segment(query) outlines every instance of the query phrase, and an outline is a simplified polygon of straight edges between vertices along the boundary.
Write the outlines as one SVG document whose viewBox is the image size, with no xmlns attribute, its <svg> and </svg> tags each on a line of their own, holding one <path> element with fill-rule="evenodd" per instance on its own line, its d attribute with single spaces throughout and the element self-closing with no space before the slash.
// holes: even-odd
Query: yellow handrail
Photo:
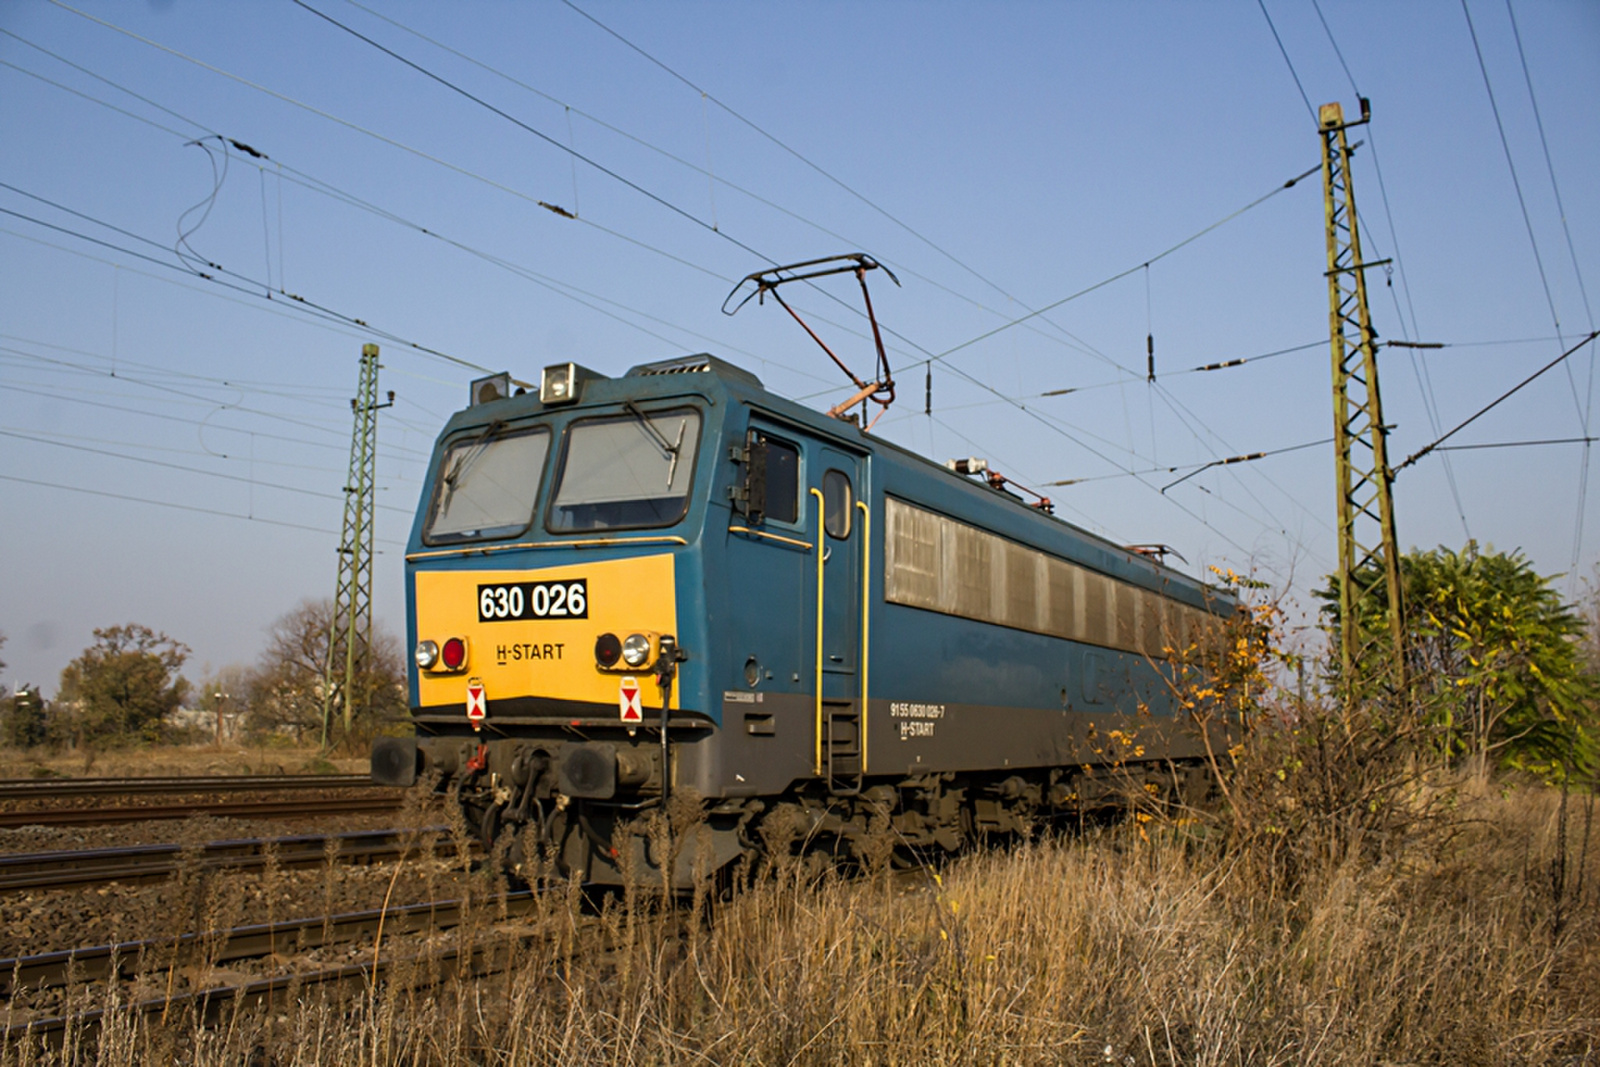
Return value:
<svg viewBox="0 0 1600 1067">
<path fill-rule="evenodd" d="M 773 541 L 809 550 L 813 547 L 811 543 L 800 540 L 753 529 L 743 526 L 729 526 L 729 533 L 735 533 Z"/>
<path fill-rule="evenodd" d="M 815 696 L 815 722 L 816 732 L 815 743 L 814 774 L 820 776 L 822 772 L 823 720 L 823 663 L 824 659 L 823 634 L 825 532 L 825 504 L 823 493 L 813 486 L 809 491 L 818 501 L 817 523 L 818 531 L 816 549 L 817 562 Z"/>
<path fill-rule="evenodd" d="M 864 776 L 868 768 L 868 732 L 867 728 L 869 643 L 871 523 L 871 512 L 867 504 L 857 499 L 855 506 L 861 510 L 863 518 L 862 608 L 860 661 L 861 689 L 859 723 L 861 754 L 861 771 Z"/>
</svg>

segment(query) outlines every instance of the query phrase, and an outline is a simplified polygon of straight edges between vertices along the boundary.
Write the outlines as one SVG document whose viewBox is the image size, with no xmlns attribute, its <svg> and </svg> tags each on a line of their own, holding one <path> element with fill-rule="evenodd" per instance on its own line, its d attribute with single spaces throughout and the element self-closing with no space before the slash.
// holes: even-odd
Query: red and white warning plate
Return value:
<svg viewBox="0 0 1600 1067">
<path fill-rule="evenodd" d="M 467 684 L 466 715 L 477 730 L 487 715 L 487 705 L 486 690 L 480 678 L 470 678 Z"/>
<path fill-rule="evenodd" d="M 641 692 L 638 681 L 632 677 L 623 677 L 620 682 L 619 691 L 619 706 L 620 718 L 623 723 L 635 724 L 643 722 Z"/>
</svg>

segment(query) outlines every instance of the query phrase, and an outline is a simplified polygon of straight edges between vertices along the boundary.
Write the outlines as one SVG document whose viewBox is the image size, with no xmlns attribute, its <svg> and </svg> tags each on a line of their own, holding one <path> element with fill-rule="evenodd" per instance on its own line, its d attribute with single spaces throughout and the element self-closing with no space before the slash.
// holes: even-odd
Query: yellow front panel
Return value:
<svg viewBox="0 0 1600 1067">
<path fill-rule="evenodd" d="M 464 704 L 468 677 L 482 680 L 492 716 L 495 702 L 514 697 L 542 697 L 617 705 L 620 674 L 600 672 L 594 660 L 595 639 L 607 631 L 621 638 L 638 631 L 677 634 L 673 555 L 665 554 L 527 570 L 423 571 L 416 572 L 417 639 L 442 643 L 451 636 L 467 638 L 470 653 L 465 669 L 455 674 L 419 671 L 419 695 L 422 706 Z M 586 585 L 586 618 L 534 618 L 480 622 L 480 587 L 579 581 Z M 659 691 L 642 676 L 646 707 L 659 706 Z M 523 612 L 532 614 L 531 597 L 524 597 Z"/>
</svg>

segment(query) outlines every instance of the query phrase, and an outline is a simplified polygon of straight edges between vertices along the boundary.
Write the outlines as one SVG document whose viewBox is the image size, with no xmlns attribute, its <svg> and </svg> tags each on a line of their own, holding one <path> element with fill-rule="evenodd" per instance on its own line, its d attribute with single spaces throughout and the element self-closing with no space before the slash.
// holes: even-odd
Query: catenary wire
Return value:
<svg viewBox="0 0 1600 1067">
<path fill-rule="evenodd" d="M 1565 438 L 1500 442 L 1459 445 L 1445 445 L 1436 447 L 1435 452 L 1459 451 L 1572 444 L 1580 444 L 1588 445 L 1600 440 L 1600 438 L 1585 436 Z"/>
<path fill-rule="evenodd" d="M 437 83 L 488 110 L 558 150 L 564 152 L 690 222 L 719 236 L 752 255 L 774 265 L 776 261 L 701 218 L 610 168 L 567 145 L 444 77 L 312 6 L 304 0 L 290 0 L 296 5 Z"/>
<path fill-rule="evenodd" d="M 753 255 L 770 263 L 777 262 L 724 231 L 719 230 L 699 217 L 573 149 L 449 80 L 313 7 L 304 0 L 292 0 L 295 4 L 437 83 L 486 109 L 559 150 L 569 153 L 579 160 L 652 200 L 674 213 L 719 236 Z M 931 355 L 928 351 L 896 331 L 886 330 L 926 354 Z M 957 368 L 952 368 L 974 383 L 986 388 L 993 388 Z M 1297 182 L 1299 177 L 1263 197 L 1258 204 Z M 1018 324 L 1023 320 L 1012 320 L 991 334 Z M 1256 204 L 1252 204 L 1229 217 L 1236 217 Z M 1068 438 L 1085 447 L 1084 443 L 1067 433 Z M 1166 255 L 1189 242 L 1185 241 L 1162 255 Z M 1313 168 L 1300 177 L 1308 176 L 1318 168 Z M 1052 309 L 1047 307 L 1034 314 L 1039 314 Z M 1109 458 L 1090 448 L 1109 462 Z M 1063 300 L 1056 303 L 1053 308 L 1067 301 Z M 1039 418 L 1036 414 L 1029 412 L 1035 419 Z M 1058 432 L 1066 432 L 1057 426 Z M 1214 228 L 1219 222 L 1202 233 Z M 943 359 L 943 355 L 932 358 Z M 836 300 L 831 294 L 824 293 Z"/>
<path fill-rule="evenodd" d="M 1320 164 L 1277 186 L 1268 192 L 1139 264 L 1118 272 L 1022 316 L 1010 319 L 1000 325 L 935 354 L 927 354 L 933 360 L 947 363 L 948 357 L 958 352 L 1047 313 L 1136 273 L 1184 248 L 1193 242 L 1266 202 L 1320 170 Z M 1105 357 L 1133 377 L 1140 377 L 1137 373 Z"/>
<path fill-rule="evenodd" d="M 262 523 L 269 525 L 313 532 L 336 537 L 338 531 L 285 521 L 156 499 L 27 478 L 0 473 L 0 480 L 57 490 L 131 502 L 147 504 L 188 512 Z M 374 538 L 377 542 L 403 548 L 403 542 L 385 538 Z"/>
<path fill-rule="evenodd" d="M 169 49 L 164 47 L 166 46 L 158 45 L 154 45 L 158 48 L 162 48 L 163 51 L 174 51 L 172 50 L 167 50 Z M 1009 325 L 1007 326 L 1003 326 L 1003 328 L 1007 328 L 1011 325 L 1018 325 L 1018 323 L 1014 322 L 1014 319 L 1013 322 L 1007 324 Z M 204 66 L 214 70 L 214 67 L 210 67 L 210 64 L 200 64 L 200 66 Z M 70 6 L 64 5 L 58 5 L 60 6 L 64 6 L 65 9 L 71 11 L 73 9 L 68 7 Z M 970 374 L 961 373 L 966 377 L 965 378 L 971 379 L 971 378 Z M 555 142 L 555 147 L 566 147 L 564 146 L 559 146 L 561 145 L 557 143 L 559 142 Z M 138 38 L 138 35 L 131 34 L 127 34 L 131 36 L 129 37 L 134 37 Z M 94 19 L 94 21 L 102 22 L 101 19 Z M 93 18 L 93 16 L 85 16 L 85 18 Z M 120 27 L 112 27 L 112 29 L 120 29 Z M 146 38 L 139 38 L 139 40 L 146 40 Z M 437 77 L 437 75 L 430 75 L 430 77 Z M 125 32 L 126 35 L 126 30 L 120 30 L 120 32 Z M 275 94 L 274 92 L 274 96 L 280 96 L 280 94 Z M 155 42 L 146 42 L 148 43 L 152 43 L 153 46 Z M 54 0 L 54 2 L 58 2 L 59 4 L 59 0 Z M 234 77 L 234 75 L 229 75 L 229 77 Z M 1309 173 L 1314 173 L 1314 171 L 1309 171 Z M 896 336 L 901 336 L 901 334 L 896 334 Z M 924 350 L 923 348 L 923 352 L 926 352 L 925 348 Z M 180 53 L 172 53 L 175 54 L 182 54 Z M 1044 310 L 1051 310 L 1049 309 L 1041 309 Z M 108 27 L 111 24 L 107 24 Z M 1290 182 L 1291 185 L 1294 182 Z M 1278 190 L 1274 190 L 1275 193 Z M 691 219 L 694 216 L 690 216 Z M 891 334 L 894 331 L 890 331 Z M 974 382 L 977 379 L 973 379 Z M 381 48 L 381 46 L 378 47 Z M 1248 210 L 1248 208 L 1245 209 Z M 1192 240 L 1192 238 L 1189 239 Z M 386 51 L 388 50 L 383 50 Z M 199 61 L 194 61 L 197 62 Z M 838 298 L 833 298 L 836 299 Z"/>
<path fill-rule="evenodd" d="M 566 102 L 507 73 L 354 0 L 344 0 L 353 7 L 548 102 L 563 108 L 569 118 L 574 114 L 733 191 L 844 244 L 861 247 L 862 243 L 727 178 Z M 1015 304 L 1020 302 L 1012 294 L 828 172 L 706 92 L 694 90 L 837 185 L 850 194 Z M 878 261 L 989 314 L 1003 317 L 1005 313 L 920 271 L 905 261 L 878 256 Z M 1071 333 L 1064 331 L 1068 340 L 1029 324 L 1029 331 L 1072 348 Z M 605 30 L 644 55 L 643 50 L 604 25 Z M 671 72 L 688 86 L 694 84 L 675 72 Z M 1060 330 L 1058 324 L 1046 323 Z"/>
<path fill-rule="evenodd" d="M 212 265 L 219 273 L 240 279 L 248 284 L 234 284 L 210 274 L 166 261 L 0 206 L 0 212 L 73 237 L 138 258 L 168 269 L 188 274 L 245 294 L 271 300 L 271 293 L 250 277 Z M 486 367 L 372 326 L 364 321 L 333 310 L 296 294 L 286 294 L 292 303 L 286 306 L 304 308 L 308 314 L 360 327 L 370 335 L 389 340 L 412 352 L 446 361 L 484 374 L 493 373 Z M 157 242 L 10 185 L 0 182 L 0 186 L 88 221 L 155 247 L 166 249 Z"/>
<path fill-rule="evenodd" d="M 1563 335 L 1559 316 L 1543 262 L 1527 205 L 1481 48 L 1466 0 L 1461 0 L 1461 4 L 1500 140 L 1534 258 L 1541 285 L 1557 334 Z M 1584 409 L 1578 395 L 1575 379 L 1571 375 L 1570 364 L 1565 367 L 1579 419 L 1585 419 Z"/>
<path fill-rule="evenodd" d="M 327 182 L 275 160 L 280 172 L 287 172 L 291 182 L 436 239 L 611 318 L 669 345 L 677 346 L 675 342 L 603 308 L 594 306 L 589 300 L 600 301 L 679 331 L 689 336 L 746 356 L 765 365 L 775 365 L 768 359 L 632 307 L 547 276 L 523 266 L 488 253 L 406 219 Z M 91 102 L 187 141 L 189 135 L 0 59 L 0 64 L 11 68 Z M 105 78 L 98 79 L 203 130 L 207 127 Z M 819 376 L 785 367 L 787 371 L 822 381 Z M 267 168 L 255 163 L 264 178 Z M 208 130 L 209 136 L 223 138 L 222 134 Z"/>
<path fill-rule="evenodd" d="M 616 231 L 587 218 L 579 218 L 543 200 L 460 166 L 218 67 L 105 20 L 77 9 L 59 0 L 49 0 L 53 5 L 167 54 L 375 140 L 503 192 L 559 216 L 567 218 L 722 281 L 732 280 L 721 273 L 691 262 L 665 250 Z"/>
<path fill-rule="evenodd" d="M 1311 103 L 1292 61 L 1289 56 L 1280 36 L 1263 0 L 1257 0 L 1258 4 L 1281 54 L 1292 77 L 1313 124 L 1316 124 L 1316 112 Z"/>
<path fill-rule="evenodd" d="M 1507 12 L 1523 73 L 1556 206 L 1588 324 L 1592 331 L 1595 327 L 1595 321 L 1559 187 L 1540 110 L 1511 0 L 1506 0 Z M 1579 475 L 1573 550 L 1569 570 L 1572 582 L 1576 584 L 1584 532 L 1586 501 L 1590 476 L 1592 451 L 1585 440 Z M 1583 428 L 1586 438 L 1590 431 L 1595 380 L 1596 352 L 1591 348 L 1588 369 L 1588 379 L 1584 394 Z"/>
<path fill-rule="evenodd" d="M 1446 440 L 1488 412 L 1554 367 L 1564 363 L 1571 355 L 1593 342 L 1600 334 L 1599 330 L 1592 332 L 1554 359 L 1501 394 L 1442 436 L 1409 457 L 1395 470 L 1397 474 L 1439 447 Z"/>
<path fill-rule="evenodd" d="M 0 429 L 0 437 L 23 440 L 69 450 L 115 458 L 171 470 L 224 480 L 245 483 L 258 488 L 271 489 L 334 501 L 344 501 L 344 495 L 323 492 L 302 487 L 263 481 L 259 479 L 173 463 L 148 457 L 136 456 L 75 443 L 55 440 L 31 434 Z M 406 515 L 414 514 L 411 510 L 388 505 L 374 505 L 379 509 Z"/>
<path fill-rule="evenodd" d="M 55 365 L 79 374 L 110 379 L 173 395 L 201 405 L 216 413 L 229 411 L 280 422 L 337 436 L 343 431 L 274 412 L 248 407 L 239 402 L 227 401 L 183 391 L 163 384 L 31 353 L 1 345 L 0 352 L 11 352 L 33 361 Z M 385 451 L 393 459 L 414 461 L 427 458 L 430 453 L 395 445 L 387 445 Z M 313 446 L 319 443 L 298 438 L 275 435 L 203 422 L 199 424 L 220 430 L 261 435 Z M 339 447 L 329 442 L 326 447 Z M 239 392 L 239 387 L 229 387 Z M 421 431 L 418 426 L 409 427 Z"/>
</svg>

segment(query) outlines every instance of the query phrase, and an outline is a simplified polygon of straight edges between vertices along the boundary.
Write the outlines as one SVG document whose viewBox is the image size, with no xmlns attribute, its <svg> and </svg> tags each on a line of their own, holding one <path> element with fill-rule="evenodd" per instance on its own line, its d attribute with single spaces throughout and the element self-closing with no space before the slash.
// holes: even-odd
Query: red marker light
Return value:
<svg viewBox="0 0 1600 1067">
<path fill-rule="evenodd" d="M 462 668 L 466 660 L 466 645 L 463 639 L 452 637 L 445 641 L 441 650 L 441 660 L 446 669 L 454 671 Z"/>
</svg>

